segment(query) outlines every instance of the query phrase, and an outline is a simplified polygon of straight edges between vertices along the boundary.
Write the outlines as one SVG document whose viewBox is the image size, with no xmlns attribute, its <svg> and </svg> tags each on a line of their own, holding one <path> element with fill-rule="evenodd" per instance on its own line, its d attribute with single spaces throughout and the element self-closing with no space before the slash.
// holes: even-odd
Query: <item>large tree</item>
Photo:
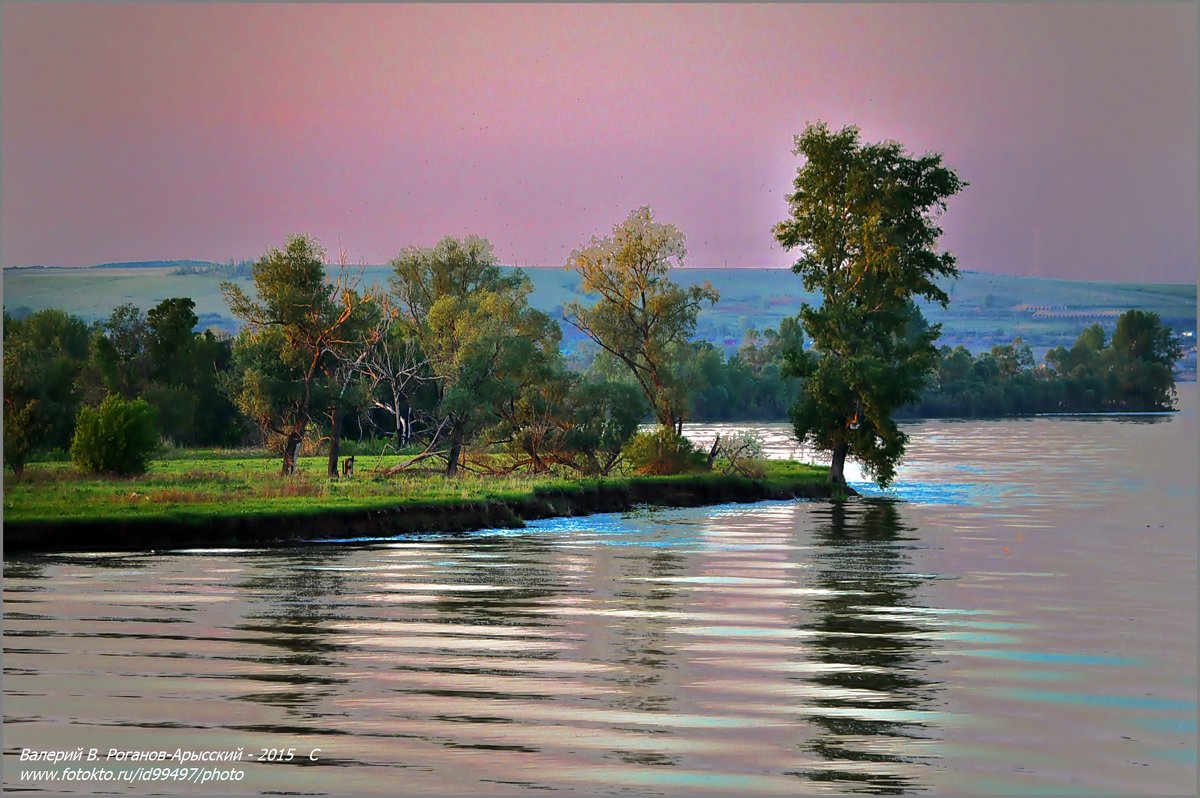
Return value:
<svg viewBox="0 0 1200 798">
<path fill-rule="evenodd" d="M 251 267 L 258 300 L 251 299 L 239 285 L 224 281 L 220 287 L 233 315 L 249 324 L 235 343 L 235 358 L 241 367 L 240 378 L 232 389 L 238 407 L 266 428 L 285 437 L 282 474 L 290 474 L 311 420 L 311 409 L 317 406 L 315 392 L 323 391 L 325 401 L 336 400 L 329 384 L 336 363 L 333 353 L 338 348 L 351 344 L 352 321 L 362 299 L 343 281 L 344 273 L 335 281 L 328 280 L 325 269 L 325 253 L 317 241 L 305 235 L 290 236 L 284 249 L 272 249 Z"/>
<path fill-rule="evenodd" d="M 158 428 L 166 439 L 185 445 L 229 444 L 235 442 L 239 434 L 235 409 L 219 388 L 219 374 L 229 366 L 231 351 L 230 341 L 217 339 L 210 331 L 194 332 L 198 322 L 192 298 L 176 297 L 163 300 L 146 314 L 147 339 L 145 346 L 148 380 L 140 393 L 156 411 Z"/>
<path fill-rule="evenodd" d="M 1182 349 L 1171 328 L 1163 323 L 1157 313 L 1132 309 L 1120 314 L 1111 341 L 1112 356 L 1119 379 L 1119 393 L 1123 402 L 1138 408 L 1173 409 L 1177 396 L 1173 372 L 1174 365 L 1182 356 Z"/>
<path fill-rule="evenodd" d="M 568 265 L 580 274 L 583 292 L 597 295 L 597 302 L 587 307 L 575 301 L 564 308 L 565 319 L 612 356 L 625 365 L 645 395 L 659 424 L 676 429 L 686 413 L 687 398 L 681 367 L 692 350 L 687 345 L 703 302 L 714 304 L 720 295 L 709 283 L 684 289 L 667 277 L 672 267 L 682 267 L 686 253 L 684 236 L 674 225 L 654 223 L 650 207 L 643 206 L 632 211 L 625 221 L 615 226 L 610 237 L 595 238 L 571 254 Z"/>
<path fill-rule="evenodd" d="M 433 248 L 407 248 L 391 261 L 395 273 L 389 285 L 403 317 L 415 334 L 421 351 L 428 357 L 437 392 L 434 419 L 437 431 L 434 437 L 446 442 L 446 475 L 454 476 L 460 467 L 464 447 L 500 420 L 496 409 L 510 403 L 537 378 L 542 361 L 557 357 L 561 330 L 545 314 L 528 306 L 531 284 L 524 272 L 505 273 L 499 266 L 490 242 L 475 235 L 462 240 L 446 237 Z"/>
<path fill-rule="evenodd" d="M 125 399 L 132 400 L 144 392 L 150 378 L 150 358 L 148 349 L 150 337 L 150 332 L 145 314 L 136 306 L 127 302 L 116 307 L 94 336 L 92 359 L 104 388 L 108 392 L 119 394 Z"/>
<path fill-rule="evenodd" d="M 789 196 L 790 217 L 774 226 L 775 237 L 785 249 L 800 251 L 792 270 L 802 277 L 804 289 L 821 292 L 820 306 L 803 305 L 800 318 L 814 350 L 793 352 L 791 370 L 806 380 L 791 417 L 799 440 L 832 454 L 830 481 L 844 484 L 845 457 L 854 456 L 882 486 L 891 481 L 908 440 L 893 420 L 895 410 L 917 399 L 938 358 L 934 343 L 940 333 L 939 325 L 927 325 L 913 300 L 919 298 L 947 305 L 949 297 L 936 281 L 957 276 L 954 256 L 934 249 L 942 231 L 936 222 L 949 199 L 966 185 L 935 153 L 911 158 L 898 142 L 863 143 L 855 126 L 835 131 L 817 122 L 796 137 L 794 153 L 803 158 Z"/>
</svg>

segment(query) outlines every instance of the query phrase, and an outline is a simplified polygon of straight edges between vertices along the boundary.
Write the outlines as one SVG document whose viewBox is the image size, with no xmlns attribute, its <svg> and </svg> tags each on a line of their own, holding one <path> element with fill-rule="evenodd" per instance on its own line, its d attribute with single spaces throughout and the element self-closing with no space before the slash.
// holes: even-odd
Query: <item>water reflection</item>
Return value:
<svg viewBox="0 0 1200 798">
<path fill-rule="evenodd" d="M 331 623 L 344 619 L 339 600 L 348 593 L 347 579 L 336 566 L 348 553 L 322 549 L 297 549 L 282 563 L 275 557 L 248 558 L 249 572 L 234 588 L 250 601 L 241 622 L 231 625 L 235 631 L 247 634 L 261 648 L 245 659 L 249 667 L 231 674 L 230 678 L 266 685 L 266 689 L 255 691 L 251 687 L 238 695 L 237 699 L 283 709 L 285 721 L 254 727 L 263 731 L 287 733 L 307 719 L 317 717 L 320 699 L 335 696 L 347 678 L 331 674 L 330 670 L 338 661 L 337 654 L 345 648 L 328 635 Z"/>
<path fill-rule="evenodd" d="M 104 742 L 132 750 L 174 746 L 203 751 L 276 744 L 322 750 L 319 762 L 248 766 L 239 793 L 476 794 L 526 792 L 790 795 L 819 792 L 1194 793 L 1196 665 L 1195 415 L 1160 421 L 1041 419 L 915 425 L 897 502 L 871 498 L 837 504 L 780 502 L 561 519 L 475 535 L 266 551 L 27 557 L 5 562 L 5 787 L 61 792 L 62 783 L 19 783 L 20 748 L 72 749 Z M 88 784 L 76 792 L 114 791 L 115 785 Z"/>
<path fill-rule="evenodd" d="M 896 768 L 923 760 L 904 753 L 908 739 L 929 737 L 930 713 L 936 690 L 924 676 L 922 659 L 930 645 L 920 639 L 921 628 L 905 620 L 902 610 L 914 603 L 917 590 L 925 577 L 912 573 L 905 526 L 894 502 L 883 500 L 834 503 L 814 511 L 813 539 L 818 545 L 812 556 L 815 585 L 823 590 L 808 605 L 814 619 L 804 626 L 816 632 L 811 642 L 817 660 L 833 666 L 805 678 L 831 690 L 814 701 L 815 706 L 848 712 L 810 712 L 805 718 L 822 732 L 802 747 L 825 758 L 832 766 L 795 772 L 811 780 L 843 782 L 843 788 L 854 792 L 899 793 L 924 786 L 912 767 Z"/>
<path fill-rule="evenodd" d="M 430 577 L 446 583 L 445 589 L 437 591 L 431 606 L 445 623 L 491 627 L 542 627 L 550 622 L 537 608 L 547 601 L 551 601 L 570 589 L 569 584 L 555 566 L 552 548 L 548 541 L 530 536 L 472 537 L 442 548 L 440 557 L 433 562 Z"/>
</svg>

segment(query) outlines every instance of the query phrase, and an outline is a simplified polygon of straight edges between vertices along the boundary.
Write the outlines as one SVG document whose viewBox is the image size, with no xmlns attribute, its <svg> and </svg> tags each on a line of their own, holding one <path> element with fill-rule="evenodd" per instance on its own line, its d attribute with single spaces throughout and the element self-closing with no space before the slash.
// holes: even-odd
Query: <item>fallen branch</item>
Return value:
<svg viewBox="0 0 1200 798">
<path fill-rule="evenodd" d="M 406 462 L 387 468 L 381 472 L 384 476 L 389 476 L 397 474 L 422 461 L 431 457 L 440 456 L 446 456 L 449 450 L 426 450 Z"/>
</svg>

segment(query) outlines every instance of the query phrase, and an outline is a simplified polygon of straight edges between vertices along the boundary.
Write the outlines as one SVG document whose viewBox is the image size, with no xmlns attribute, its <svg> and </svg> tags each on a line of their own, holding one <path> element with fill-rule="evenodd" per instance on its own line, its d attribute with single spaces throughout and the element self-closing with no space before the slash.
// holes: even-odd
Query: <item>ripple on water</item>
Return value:
<svg viewBox="0 0 1200 798">
<path fill-rule="evenodd" d="M 91 747 L 97 739 L 130 750 L 170 745 L 195 750 L 254 749 L 270 738 L 323 754 L 302 768 L 247 764 L 243 791 L 333 793 L 489 794 L 514 791 L 779 795 L 823 792 L 1188 793 L 1195 788 L 1195 492 L 1178 483 L 1196 457 L 1172 463 L 1172 445 L 1195 440 L 1173 420 L 1148 425 L 1037 420 L 910 424 L 911 455 L 888 497 L 835 503 L 780 502 L 557 519 L 463 536 L 368 538 L 291 550 L 36 557 L 5 563 L 5 787 L 13 787 L 15 749 Z M 765 427 L 779 451 L 789 446 L 785 430 Z"/>
</svg>

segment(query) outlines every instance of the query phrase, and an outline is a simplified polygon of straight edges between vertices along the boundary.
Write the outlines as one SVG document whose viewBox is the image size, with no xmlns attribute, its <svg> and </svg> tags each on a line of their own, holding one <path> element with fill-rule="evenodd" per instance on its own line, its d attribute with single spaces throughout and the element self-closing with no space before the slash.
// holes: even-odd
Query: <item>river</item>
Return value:
<svg viewBox="0 0 1200 798">
<path fill-rule="evenodd" d="M 29 556 L 4 562 L 4 787 L 62 792 L 268 792 L 412 794 L 602 793 L 787 795 L 819 793 L 1194 794 L 1196 789 L 1197 609 L 1196 388 L 1182 384 L 1180 414 L 919 422 L 906 425 L 911 449 L 893 487 L 844 504 L 787 501 L 539 521 L 527 529 L 274 550 Z M 243 755 L 240 762 L 197 762 L 228 780 L 196 784 L 180 771 L 141 781 L 163 762 L 107 759 L 109 751 Z M 50 781 L 21 752 L 73 751 L 97 749 L 97 761 L 36 766 L 45 770 L 92 769 L 93 781 Z M 784 425 L 760 427 L 776 457 L 791 452 Z M 696 427 L 689 434 L 710 440 L 716 429 Z"/>
</svg>

